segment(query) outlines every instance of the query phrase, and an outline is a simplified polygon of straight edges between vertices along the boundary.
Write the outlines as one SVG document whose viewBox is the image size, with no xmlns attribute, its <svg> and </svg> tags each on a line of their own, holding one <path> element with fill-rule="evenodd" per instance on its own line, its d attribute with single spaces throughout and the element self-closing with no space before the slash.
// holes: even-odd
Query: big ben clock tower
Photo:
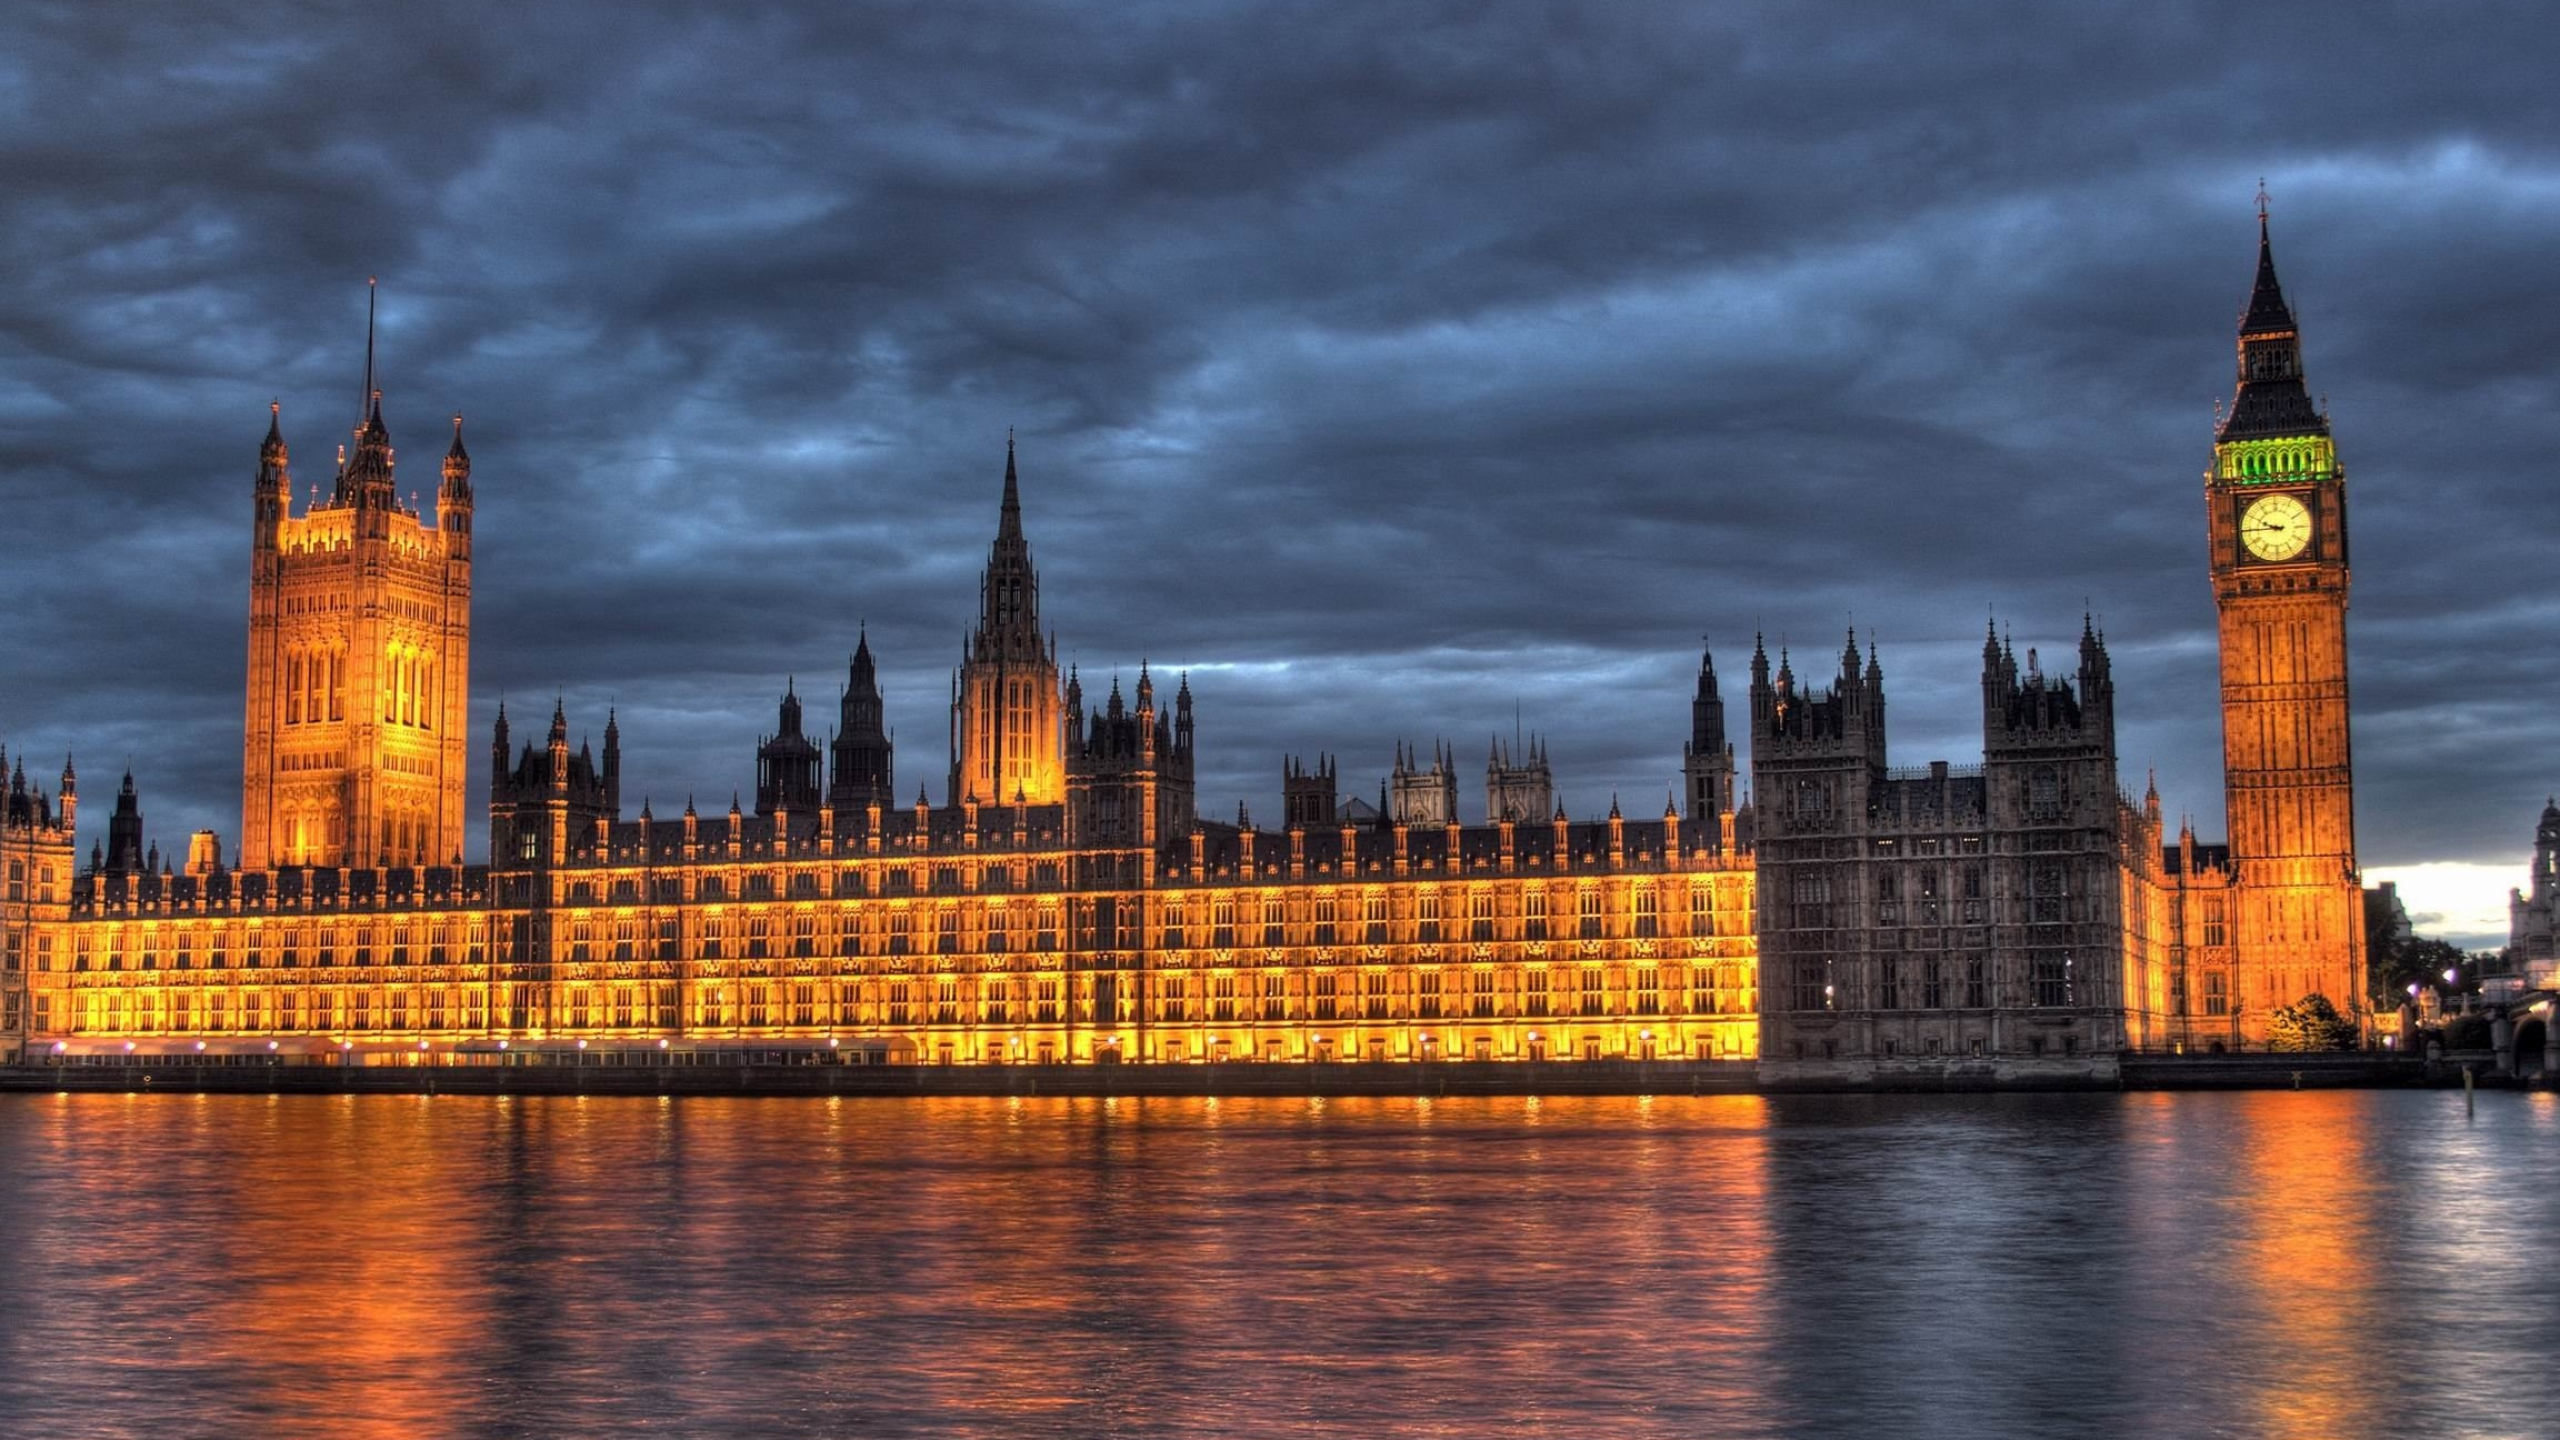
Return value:
<svg viewBox="0 0 2560 1440">
<path fill-rule="evenodd" d="M 2218 613 L 2228 835 L 2238 892 L 2234 945 L 2243 1034 L 2261 1040 L 2271 1010 L 2318 992 L 2348 1016 L 2363 1012 L 2362 909 L 2354 840 L 2345 614 L 2350 590 L 2346 488 L 2326 418 L 2305 392 L 2298 329 L 2277 280 L 2261 193 L 2259 254 L 2253 292 L 2239 328 L 2237 391 L 2219 429 L 2206 486 L 2213 586 Z"/>
</svg>

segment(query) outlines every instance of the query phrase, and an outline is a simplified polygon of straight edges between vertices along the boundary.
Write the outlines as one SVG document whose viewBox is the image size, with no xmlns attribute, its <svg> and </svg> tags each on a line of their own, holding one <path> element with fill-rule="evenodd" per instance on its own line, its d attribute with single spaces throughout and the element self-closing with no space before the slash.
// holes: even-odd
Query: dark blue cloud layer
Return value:
<svg viewBox="0 0 2560 1440">
<path fill-rule="evenodd" d="M 249 478 L 271 395 L 310 477 L 354 417 L 364 276 L 383 276 L 386 408 L 421 493 L 449 411 L 468 411 L 481 500 L 474 708 L 562 691 L 585 728 L 620 704 L 634 792 L 726 800 L 788 674 L 829 695 L 862 622 L 882 660 L 905 786 L 941 775 L 945 689 L 993 520 L 1004 429 L 1016 426 L 1048 618 L 1093 686 L 1139 663 L 1191 670 L 1202 709 L 1204 806 L 1274 812 L 1283 751 L 1337 751 L 1353 788 L 1373 786 L 1397 738 L 1453 737 L 1466 757 L 1517 714 L 1549 737 L 1569 806 L 1649 808 L 1675 771 L 1698 634 L 1713 633 L 1735 700 L 1753 629 L 1827 656 L 1851 622 L 1882 642 L 1900 761 L 1973 753 L 1975 649 L 1989 611 L 2030 644 L 2066 646 L 2091 606 L 2117 652 L 2127 784 L 2155 765 L 2169 805 L 2219 832 L 2218 738 L 2198 480 L 2255 244 L 2248 194 L 2268 177 L 2282 264 L 2355 486 L 2358 804 L 2368 862 L 2512 858 L 2559 771 L 2543 487 L 2558 429 L 2546 248 L 2556 211 L 2552 38 L 2528 6 L 2406 10 L 2344 21 L 2328 6 L 1967 7 L 1958 21 L 1907 8 L 935 4 L 840 7 L 36 7 L 18 17 L 0 82 L 0 498 L 14 543 L 0 582 L 0 731 L 14 747 L 140 772 L 158 835 L 235 826 Z"/>
</svg>

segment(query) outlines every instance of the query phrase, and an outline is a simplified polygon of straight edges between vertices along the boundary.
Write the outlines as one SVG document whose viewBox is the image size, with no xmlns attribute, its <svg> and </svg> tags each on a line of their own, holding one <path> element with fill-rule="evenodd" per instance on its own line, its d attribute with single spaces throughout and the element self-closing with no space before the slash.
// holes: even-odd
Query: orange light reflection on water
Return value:
<svg viewBox="0 0 2560 1440">
<path fill-rule="evenodd" d="M 378 1436 L 425 1433 L 1149 1435 L 2032 1433 L 2057 1418 L 2095 1434 L 2386 1434 L 2422 1414 L 2442 1433 L 2531 1434 L 2540 1400 L 2480 1383 L 2560 1346 L 2538 1267 L 2481 1263 L 2514 1236 L 2560 1232 L 2560 1102 L 2486 1095 L 2474 1124 L 2456 1094 L 2284 1094 L 2183 1096 L 839 1101 L 5 1096 L 0 1116 L 0 1432 Z"/>
<path fill-rule="evenodd" d="M 2247 1208 L 2235 1259 L 2259 1333 L 2252 1348 L 2262 1356 L 2282 1356 L 2286 1372 L 2259 1377 L 2257 1434 L 2313 1440 L 2366 1432 L 2374 1418 L 2358 1412 L 2368 1370 L 2394 1361 L 2399 1346 L 2370 1301 L 2372 1252 L 2393 1239 L 2376 1226 L 2365 1124 L 2367 1097 L 2358 1094 L 2273 1092 L 2232 1098 L 2239 1131 L 2235 1152 Z"/>
</svg>

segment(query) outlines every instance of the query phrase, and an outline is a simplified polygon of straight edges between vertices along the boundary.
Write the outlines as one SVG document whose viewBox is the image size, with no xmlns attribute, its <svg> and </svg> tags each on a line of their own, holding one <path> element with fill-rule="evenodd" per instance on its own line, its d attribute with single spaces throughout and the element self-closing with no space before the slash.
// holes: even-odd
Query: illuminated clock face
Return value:
<svg viewBox="0 0 2560 1440">
<path fill-rule="evenodd" d="M 2304 552 L 2313 536 L 2310 511 L 2299 498 L 2289 495 L 2270 495 L 2255 500 L 2244 510 L 2240 522 L 2241 540 L 2250 554 L 2263 561 L 2275 562 L 2293 559 Z"/>
</svg>

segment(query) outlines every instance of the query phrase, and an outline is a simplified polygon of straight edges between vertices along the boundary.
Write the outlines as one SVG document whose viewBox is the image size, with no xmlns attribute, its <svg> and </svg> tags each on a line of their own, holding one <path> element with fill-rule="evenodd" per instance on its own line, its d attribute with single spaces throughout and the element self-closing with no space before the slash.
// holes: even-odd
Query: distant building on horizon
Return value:
<svg viewBox="0 0 2560 1440">
<path fill-rule="evenodd" d="M 2510 934 L 2508 948 L 2501 961 L 2508 984 L 2499 988 L 2517 992 L 2560 988 L 2560 800 L 2548 800 L 2538 821 L 2527 886 L 2509 890 Z"/>
</svg>

